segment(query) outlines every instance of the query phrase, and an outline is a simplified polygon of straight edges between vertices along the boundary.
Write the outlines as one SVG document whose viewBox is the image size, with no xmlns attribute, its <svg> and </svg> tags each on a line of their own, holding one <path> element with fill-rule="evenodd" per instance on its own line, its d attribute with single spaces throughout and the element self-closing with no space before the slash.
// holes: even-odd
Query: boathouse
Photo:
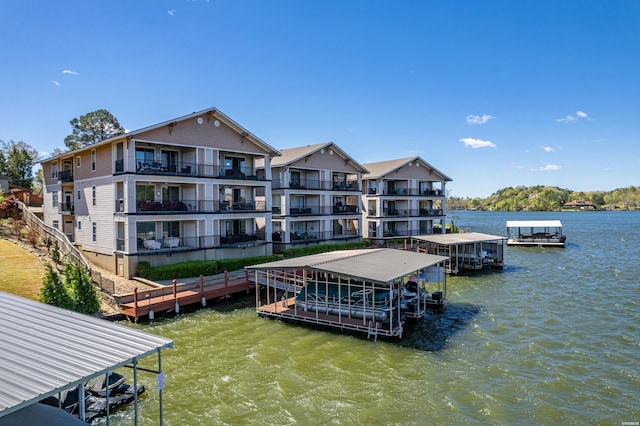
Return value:
<svg viewBox="0 0 640 426">
<path fill-rule="evenodd" d="M 536 246 L 541 247 L 545 246 L 556 247 L 564 247 L 566 238 L 563 234 L 562 225 L 560 220 L 526 220 L 524 221 L 507 221 L 506 225 L 508 237 L 507 245 L 518 246 Z"/>
<path fill-rule="evenodd" d="M 161 350 L 174 347 L 171 340 L 97 318 L 44 304 L 0 291 L 0 322 L 2 329 L 0 336 L 0 425 L 46 424 L 86 424 L 58 408 L 37 403 L 49 397 L 55 397 L 73 388 L 78 388 L 79 419 L 85 421 L 85 383 L 94 378 L 105 377 L 106 382 L 112 370 L 126 366 L 133 368 L 134 388 L 137 388 L 138 369 L 147 372 L 152 370 L 138 368 L 139 360 L 148 356 L 157 355 L 157 383 L 160 423 L 162 425 L 162 389 L 164 382 L 161 359 Z M 135 424 L 138 420 L 138 401 L 136 393 L 134 398 Z M 106 408 L 107 419 L 110 411 Z"/>
<path fill-rule="evenodd" d="M 416 250 L 430 254 L 449 257 L 451 261 L 447 263 L 446 273 L 457 274 L 463 270 L 478 270 L 486 268 L 495 268 L 502 269 L 504 265 L 504 245 L 507 238 L 500 236 L 474 232 L 465 232 L 463 233 L 437 234 L 416 236 L 412 237 L 411 244 Z"/>
<path fill-rule="evenodd" d="M 443 271 L 448 257 L 393 249 L 361 249 L 329 252 L 245 267 L 252 273 L 256 286 L 256 305 L 259 316 L 329 327 L 338 330 L 348 330 L 366 334 L 374 339 L 380 336 L 402 338 L 405 318 L 422 318 L 429 307 L 446 307 L 446 276 Z"/>
</svg>

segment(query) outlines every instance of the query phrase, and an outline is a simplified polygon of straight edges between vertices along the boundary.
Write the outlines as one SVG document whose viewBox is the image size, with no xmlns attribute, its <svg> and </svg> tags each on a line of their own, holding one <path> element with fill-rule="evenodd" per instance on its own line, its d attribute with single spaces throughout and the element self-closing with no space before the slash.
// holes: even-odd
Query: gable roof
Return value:
<svg viewBox="0 0 640 426">
<path fill-rule="evenodd" d="M 216 108 L 210 108 L 172 119 L 107 139 L 94 144 L 83 147 L 73 151 L 65 152 L 56 156 L 51 157 L 41 161 L 42 164 L 55 158 L 71 156 L 74 153 L 106 144 L 123 139 L 133 138 L 138 135 L 172 124 L 189 120 L 203 115 L 207 120 L 212 119 L 216 119 L 222 122 L 241 135 L 273 156 L 280 156 L 280 152 L 253 134 Z"/>
<path fill-rule="evenodd" d="M 370 172 L 367 174 L 363 175 L 363 179 L 372 179 L 381 178 L 410 163 L 419 163 L 429 171 L 429 172 L 438 176 L 445 181 L 452 181 L 452 179 L 418 156 L 410 157 L 371 163 L 367 163 L 362 166 L 366 167 Z"/>
<path fill-rule="evenodd" d="M 271 162 L 271 167 L 280 167 L 292 164 L 304 158 L 322 150 L 332 149 L 335 153 L 351 163 L 352 165 L 362 173 L 367 173 L 368 170 L 336 145 L 334 142 L 325 142 L 316 144 L 304 146 L 285 149 L 280 149 L 281 156 L 273 158 Z"/>
</svg>

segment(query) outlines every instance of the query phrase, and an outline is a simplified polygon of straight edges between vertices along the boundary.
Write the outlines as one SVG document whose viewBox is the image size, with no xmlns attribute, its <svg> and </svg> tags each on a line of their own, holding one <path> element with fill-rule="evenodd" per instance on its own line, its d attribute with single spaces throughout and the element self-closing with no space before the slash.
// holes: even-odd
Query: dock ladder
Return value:
<svg viewBox="0 0 640 426">
<path fill-rule="evenodd" d="M 374 341 L 377 341 L 377 339 L 379 323 L 371 320 L 368 323 L 368 327 L 367 340 L 368 338 L 369 340 L 372 335 L 374 337 Z"/>
</svg>

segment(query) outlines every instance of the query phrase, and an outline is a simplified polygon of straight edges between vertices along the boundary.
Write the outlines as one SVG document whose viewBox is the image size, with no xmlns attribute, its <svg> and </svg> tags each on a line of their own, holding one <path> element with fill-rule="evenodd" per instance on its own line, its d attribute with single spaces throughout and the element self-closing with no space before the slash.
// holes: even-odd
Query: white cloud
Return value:
<svg viewBox="0 0 640 426">
<path fill-rule="evenodd" d="M 56 86 L 61 86 L 61 85 L 58 81 L 54 80 L 52 80 L 52 83 Z"/>
<path fill-rule="evenodd" d="M 554 152 L 554 148 L 553 148 L 549 146 L 541 146 L 542 149 L 546 152 Z"/>
<path fill-rule="evenodd" d="M 465 143 L 464 144 L 465 146 L 470 147 L 475 149 L 478 148 L 482 148 L 487 147 L 496 148 L 496 145 L 492 142 L 479 139 L 469 138 L 463 138 L 458 141 Z"/>
<path fill-rule="evenodd" d="M 586 113 L 582 111 L 578 111 L 573 115 L 568 115 L 564 117 L 555 120 L 558 122 L 563 122 L 567 123 L 579 121 L 577 120 L 582 119 L 590 119 L 587 113 Z"/>
<path fill-rule="evenodd" d="M 547 164 L 549 165 L 542 166 L 536 169 L 529 169 L 532 171 L 556 171 L 562 168 L 561 167 L 561 166 L 554 164 Z"/>
<path fill-rule="evenodd" d="M 487 114 L 483 114 L 482 116 L 474 115 L 468 115 L 466 118 L 467 123 L 470 124 L 484 124 L 491 119 L 492 119 L 496 118 L 492 116 Z"/>
<path fill-rule="evenodd" d="M 65 70 L 62 71 L 63 74 L 78 75 L 79 73 L 74 71 L 65 69 Z"/>
<path fill-rule="evenodd" d="M 175 12 L 175 10 L 173 9 L 169 10 L 168 9 L 168 13 L 170 16 L 174 16 Z"/>
</svg>

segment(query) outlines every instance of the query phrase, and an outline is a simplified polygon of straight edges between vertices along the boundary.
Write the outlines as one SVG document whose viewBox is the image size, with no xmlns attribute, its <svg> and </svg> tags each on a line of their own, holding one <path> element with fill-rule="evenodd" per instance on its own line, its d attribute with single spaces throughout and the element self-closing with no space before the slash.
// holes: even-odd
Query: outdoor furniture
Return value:
<svg viewBox="0 0 640 426">
<path fill-rule="evenodd" d="M 165 247 L 171 248 L 175 248 L 179 246 L 179 238 L 177 237 L 167 237 L 169 238 L 164 238 L 164 243 Z"/>
<path fill-rule="evenodd" d="M 145 248 L 152 250 L 157 250 L 161 248 L 161 244 L 160 242 L 155 240 L 147 239 L 148 240 L 144 240 L 144 244 Z"/>
</svg>

